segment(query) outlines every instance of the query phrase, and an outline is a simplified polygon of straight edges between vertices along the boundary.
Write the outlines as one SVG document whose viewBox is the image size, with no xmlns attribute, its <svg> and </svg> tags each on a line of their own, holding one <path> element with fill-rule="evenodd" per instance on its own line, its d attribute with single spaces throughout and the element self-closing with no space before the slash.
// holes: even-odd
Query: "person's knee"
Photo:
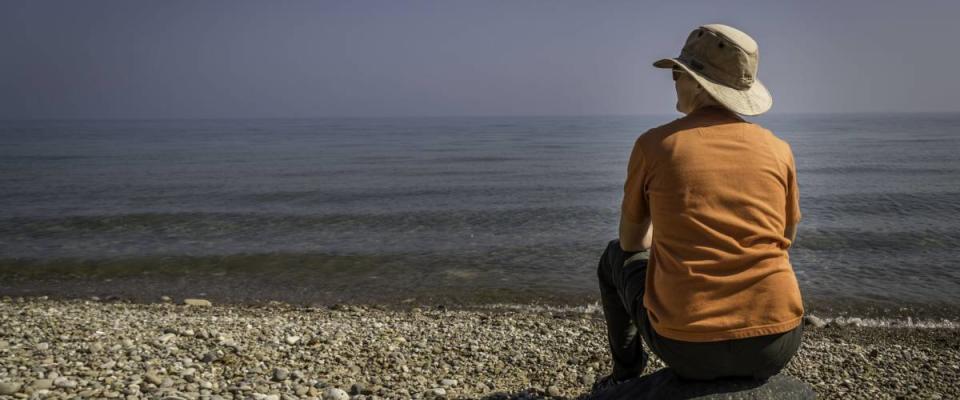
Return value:
<svg viewBox="0 0 960 400">
<path fill-rule="evenodd" d="M 619 239 L 615 239 L 608 242 L 608 244 L 600 258 L 597 271 L 599 279 L 604 280 L 610 275 L 609 267 L 611 268 L 610 260 L 615 251 L 620 251 L 620 243 Z"/>
<path fill-rule="evenodd" d="M 622 250 L 620 245 L 620 241 L 619 238 L 608 241 L 607 252 L 609 252 L 615 250 Z"/>
</svg>

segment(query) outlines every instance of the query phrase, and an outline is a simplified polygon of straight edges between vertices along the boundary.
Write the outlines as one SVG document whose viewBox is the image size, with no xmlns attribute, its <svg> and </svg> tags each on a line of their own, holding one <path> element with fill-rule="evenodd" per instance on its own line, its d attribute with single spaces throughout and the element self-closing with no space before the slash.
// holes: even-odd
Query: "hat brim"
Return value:
<svg viewBox="0 0 960 400">
<path fill-rule="evenodd" d="M 766 87 L 758 79 L 754 81 L 750 88 L 746 90 L 740 90 L 717 83 L 695 71 L 678 58 L 656 60 L 652 66 L 659 68 L 670 68 L 678 66 L 687 72 L 713 97 L 720 103 L 729 109 L 741 115 L 754 116 L 767 112 L 772 106 L 772 97 Z"/>
</svg>

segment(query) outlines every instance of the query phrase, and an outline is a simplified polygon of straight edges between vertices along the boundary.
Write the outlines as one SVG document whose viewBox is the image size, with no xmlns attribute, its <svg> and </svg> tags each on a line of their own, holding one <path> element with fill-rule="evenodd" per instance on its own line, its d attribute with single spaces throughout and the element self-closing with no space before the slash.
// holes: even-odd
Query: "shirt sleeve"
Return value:
<svg viewBox="0 0 960 400">
<path fill-rule="evenodd" d="M 788 151 L 787 182 L 786 217 L 788 225 L 795 225 L 801 220 L 801 212 L 799 204 L 799 188 L 794 157 L 792 152 L 788 146 L 787 151 Z"/>
<path fill-rule="evenodd" d="M 624 187 L 624 194 L 621 209 L 623 218 L 627 221 L 639 224 L 649 217 L 648 198 L 646 187 L 646 181 L 648 177 L 648 163 L 641 147 L 639 138 L 634 145 L 628 164 L 626 181 Z"/>
</svg>

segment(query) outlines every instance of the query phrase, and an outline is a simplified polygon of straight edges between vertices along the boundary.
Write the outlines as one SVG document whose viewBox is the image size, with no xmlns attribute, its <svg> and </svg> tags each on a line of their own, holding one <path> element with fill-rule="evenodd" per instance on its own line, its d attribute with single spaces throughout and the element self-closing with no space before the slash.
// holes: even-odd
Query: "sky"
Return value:
<svg viewBox="0 0 960 400">
<path fill-rule="evenodd" d="M 624 115 L 673 113 L 676 98 L 669 72 L 650 66 L 656 59 L 677 56 L 689 32 L 701 24 L 724 23 L 745 31 L 760 44 L 759 78 L 770 90 L 775 101 L 770 113 L 957 112 L 960 79 L 954 71 L 960 63 L 957 17 L 960 13 L 960 1 L 580 1 L 361 1 L 98 1 L 0 0 L 0 119 L 89 118 L 273 118 L 498 115 Z"/>
</svg>

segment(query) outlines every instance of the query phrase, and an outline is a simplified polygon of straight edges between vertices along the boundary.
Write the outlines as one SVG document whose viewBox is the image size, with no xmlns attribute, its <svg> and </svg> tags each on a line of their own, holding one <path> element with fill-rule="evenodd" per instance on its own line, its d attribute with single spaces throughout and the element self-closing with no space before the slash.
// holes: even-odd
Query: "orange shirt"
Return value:
<svg viewBox="0 0 960 400">
<path fill-rule="evenodd" d="M 695 342 L 721 341 L 787 332 L 800 324 L 804 313 L 799 288 L 787 251 L 791 244 L 784 232 L 788 223 L 797 224 L 800 215 L 795 164 L 790 146 L 768 130 L 739 118 L 736 114 L 718 106 L 699 109 L 682 118 L 648 131 L 637 139 L 630 158 L 622 208 L 623 218 L 638 224 L 651 217 L 653 228 L 653 241 L 647 273 L 644 301 L 651 324 L 658 334 L 671 339 Z"/>
</svg>

